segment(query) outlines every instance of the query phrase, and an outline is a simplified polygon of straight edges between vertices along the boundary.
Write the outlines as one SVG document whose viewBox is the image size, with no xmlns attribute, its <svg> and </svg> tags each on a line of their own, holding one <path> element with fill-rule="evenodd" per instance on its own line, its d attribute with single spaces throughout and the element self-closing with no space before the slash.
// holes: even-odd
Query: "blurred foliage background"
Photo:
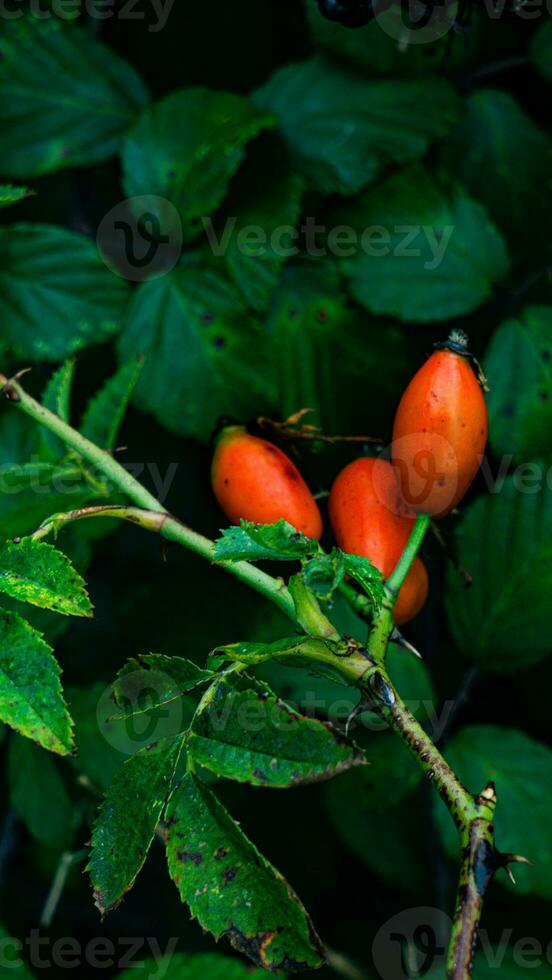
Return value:
<svg viewBox="0 0 552 980">
<path fill-rule="evenodd" d="M 118 2 L 105 20 L 73 7 L 78 16 L 64 23 L 45 0 L 41 17 L 19 17 L 25 5 L 16 2 L 0 16 L 0 181 L 0 369 L 6 374 L 32 365 L 28 388 L 55 399 L 61 380 L 47 388 L 54 371 L 69 358 L 76 358 L 70 417 L 78 425 L 90 397 L 117 372 L 118 405 L 133 395 L 117 444 L 148 485 L 167 480 L 166 506 L 193 527 L 213 537 L 224 522 L 209 489 L 210 436 L 218 416 L 282 418 L 306 406 L 322 431 L 389 437 L 394 411 L 405 382 L 451 325 L 465 328 L 489 378 L 491 431 L 488 461 L 459 514 L 441 526 L 447 549 L 430 537 L 424 549 L 431 578 L 431 601 L 407 635 L 424 653 L 424 666 L 393 653 L 396 681 L 430 728 L 445 710 L 444 752 L 474 792 L 493 777 L 500 793 L 496 827 L 502 849 L 527 853 L 535 867 L 520 870 L 516 889 L 503 877 L 492 886 L 483 921 L 491 943 L 550 942 L 552 775 L 548 692 L 552 681 L 552 485 L 551 141 L 546 129 L 550 100 L 552 29 L 543 7 L 533 18 L 506 10 L 498 17 L 473 0 L 468 28 L 405 47 L 378 21 L 354 32 L 323 20 L 312 0 L 244 0 L 176 3 L 161 28 L 153 6 L 143 0 L 131 19 Z M 215 644 L 283 636 L 288 628 L 262 600 L 202 561 L 127 527 L 99 535 L 78 528 L 59 540 L 87 576 L 96 609 L 94 622 L 67 624 L 44 612 L 33 619 L 55 647 L 76 729 L 79 754 L 62 762 L 14 734 L 4 736 L 0 838 L 0 920 L 7 934 L 25 938 L 39 924 L 62 852 L 81 852 L 100 794 L 123 759 L 99 731 L 95 707 L 125 659 L 152 650 L 202 662 Z M 355 732 L 373 763 L 324 785 L 279 794 L 227 784 L 220 792 L 260 848 L 294 884 L 328 946 L 346 954 L 368 978 L 384 975 L 371 955 L 374 936 L 397 912 L 426 905 L 451 911 L 455 885 L 454 842 L 446 812 L 392 736 L 357 724 Z M 162 947 L 174 936 L 181 954 L 212 953 L 213 945 L 182 909 L 158 848 L 124 905 L 101 925 L 78 859 L 70 872 L 52 921 L 40 934 L 51 937 L 157 937 Z M 62 449 L 6 404 L 0 409 L 1 537 L 27 533 L 52 512 L 103 499 L 102 489 L 78 477 L 59 494 Z M 300 254 L 291 258 L 239 248 L 236 231 L 249 225 L 300 228 L 308 217 L 325 228 L 382 226 L 391 235 L 388 255 L 311 255 L 305 230 L 299 231 Z M 132 206 L 120 203 L 135 196 L 152 217 L 153 234 L 169 236 L 164 266 L 128 270 L 128 244 L 116 221 L 132 224 Z M 368 445 L 286 443 L 316 492 L 324 493 L 341 466 Z M 350 711 L 342 690 L 298 672 L 272 667 L 270 683 L 298 705 L 317 697 L 319 715 Z M 228 963 L 184 958 L 171 966 L 168 977 L 230 976 Z M 201 220 L 206 217 L 219 239 L 228 217 L 237 219 L 226 254 L 214 255 Z M 447 228 L 453 233 L 435 267 L 427 228 L 438 244 Z M 417 230 L 414 255 L 404 255 L 404 225 Z M 518 978 L 524 968 L 510 956 L 501 976 Z M 454 555 L 474 579 L 470 589 L 455 567 Z M 552 976 L 545 959 L 533 976 Z M 83 964 L 78 976 L 96 976 L 98 970 Z"/>
</svg>

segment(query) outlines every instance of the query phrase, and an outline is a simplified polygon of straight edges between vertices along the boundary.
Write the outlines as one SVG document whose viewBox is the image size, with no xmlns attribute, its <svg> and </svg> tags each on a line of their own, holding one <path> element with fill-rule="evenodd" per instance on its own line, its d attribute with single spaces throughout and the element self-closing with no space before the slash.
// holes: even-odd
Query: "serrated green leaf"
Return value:
<svg viewBox="0 0 552 980">
<path fill-rule="evenodd" d="M 229 980 L 266 980 L 266 972 L 259 970 L 252 970 L 247 966 L 235 959 L 218 954 L 196 954 L 174 953 L 165 959 L 149 960 L 140 963 L 140 967 L 144 972 L 144 977 L 153 976 L 166 977 L 166 980 Z M 136 966 L 119 974 L 120 980 L 136 980 Z M 285 980 L 285 975 L 279 973 L 280 980 Z"/>
<path fill-rule="evenodd" d="M 70 404 L 76 363 L 74 359 L 68 359 L 52 375 L 42 397 L 42 404 L 65 422 L 70 423 Z M 66 455 L 66 448 L 64 443 L 45 427 L 41 427 L 40 431 L 47 453 L 55 457 Z"/>
<path fill-rule="evenodd" d="M 164 198 L 176 209 L 184 227 L 184 236 L 189 239 L 201 229 L 199 218 L 214 213 L 224 197 L 230 180 L 243 161 L 245 145 L 263 129 L 270 128 L 274 123 L 268 114 L 260 111 L 242 96 L 197 87 L 173 92 L 144 112 L 127 136 L 122 153 L 125 192 L 129 196 L 151 195 L 151 209 L 165 231 L 173 226 L 171 215 L 159 201 Z"/>
<path fill-rule="evenodd" d="M 213 677 L 213 671 L 200 668 L 191 661 L 178 657 L 169 657 L 157 654 L 147 654 L 129 660 L 119 672 L 113 684 L 113 697 L 118 708 L 117 717 L 126 717 L 167 704 L 208 681 Z M 142 703 L 144 696 L 146 700 Z"/>
<path fill-rule="evenodd" d="M 147 90 L 134 69 L 83 30 L 54 16 L 35 18 L 30 16 L 4 21 L 0 44 L 0 150 L 3 174 L 16 177 L 32 177 L 66 168 L 95 163 L 107 159 L 115 153 L 125 132 L 148 100 Z"/>
<path fill-rule="evenodd" d="M 91 854 L 87 869 L 90 874 L 97 906 L 103 913 L 117 906 L 132 886 L 144 863 L 170 793 L 183 742 L 182 735 L 161 741 L 141 750 L 124 764 L 109 788 L 93 829 Z"/>
<path fill-rule="evenodd" d="M 458 558 L 474 579 L 470 589 L 466 590 L 456 571 L 450 568 L 447 577 L 446 607 L 451 630 L 456 643 L 466 657 L 493 671 L 508 673 L 529 667 L 549 655 L 552 645 L 552 622 L 550 616 L 550 590 L 552 586 L 552 491 L 546 485 L 546 466 L 534 463 L 529 470 L 530 492 L 525 492 L 517 477 L 507 478 L 497 493 L 480 498 L 467 511 L 457 530 Z"/>
<path fill-rule="evenodd" d="M 534 34 L 530 47 L 530 54 L 532 62 L 542 75 L 550 82 L 552 82 L 552 24 L 548 18 L 540 27 L 538 31 Z"/>
<path fill-rule="evenodd" d="M 0 608 L 0 720 L 48 750 L 64 756 L 73 750 L 72 723 L 63 698 L 60 680 L 61 669 L 52 654 L 52 650 L 39 633 L 17 614 Z"/>
<path fill-rule="evenodd" d="M 254 103 L 277 115 L 281 131 L 296 166 L 315 187 L 325 193 L 355 194 L 377 177 L 391 164 L 407 163 L 422 156 L 432 142 L 446 135 L 459 119 L 460 104 L 456 93 L 441 79 L 437 87 L 433 81 L 368 81 L 317 56 L 308 61 L 279 68 L 264 86 L 253 94 Z M 433 109 L 429 114 L 426 107 L 429 103 Z"/>
<path fill-rule="evenodd" d="M 27 197 L 31 192 L 25 187 L 20 187 L 12 185 L 5 185 L 0 185 L 0 208 L 4 208 L 20 201 Z"/>
<path fill-rule="evenodd" d="M 491 389 L 487 399 L 489 418 L 489 439 L 496 456 L 514 455 L 516 459 L 525 462 L 540 458 L 550 459 L 552 448 L 549 435 L 552 424 L 552 306 L 527 307 L 517 318 L 506 321 L 494 334 L 484 359 L 485 367 Z"/>
<path fill-rule="evenodd" d="M 66 555 L 54 546 L 31 538 L 24 538 L 18 542 L 8 541 L 0 546 L 0 591 L 22 601 L 66 615 L 92 617 L 93 611 L 83 580 L 73 567 Z"/>
<path fill-rule="evenodd" d="M 0 352 L 9 349 L 20 359 L 58 361 L 83 348 L 109 339 L 119 328 L 128 293 L 128 284 L 108 270 L 101 260 L 95 245 L 89 238 L 52 225 L 20 224 L 0 228 Z"/>
<path fill-rule="evenodd" d="M 296 531 L 290 524 L 283 520 L 271 525 L 261 525 L 242 520 L 240 525 L 223 530 L 222 537 L 215 541 L 214 561 L 235 561 L 246 560 L 250 561 L 271 560 L 300 560 L 318 552 L 319 548 L 318 542 Z"/>
<path fill-rule="evenodd" d="M 505 873 L 498 874 L 496 881 L 520 895 L 535 894 L 547 900 L 552 899 L 552 846 L 549 832 L 552 819 L 552 800 L 549 793 L 552 777 L 552 750 L 517 729 L 490 725 L 466 727 L 456 734 L 446 748 L 446 759 L 470 792 L 479 793 L 490 780 L 495 782 L 498 800 L 495 818 L 496 843 L 502 852 L 522 854 L 530 860 L 533 866 L 519 868 L 514 887 Z M 459 851 L 457 835 L 449 816 L 442 804 L 436 803 L 435 814 L 442 839 L 450 856 L 456 858 Z"/>
<path fill-rule="evenodd" d="M 356 747 L 326 723 L 299 715 L 273 695 L 256 689 L 236 690 L 231 681 L 223 681 L 212 688 L 195 717 L 187 741 L 189 753 L 197 763 L 223 777 L 260 786 L 281 788 L 328 779 L 352 767 L 365 763 L 364 756 Z"/>
<path fill-rule="evenodd" d="M 16 737 L 10 741 L 9 753 L 10 802 L 19 817 L 23 821 L 34 838 L 47 847 L 58 850 L 62 850 L 70 846 L 74 829 L 73 805 L 58 768 L 52 758 L 28 739 Z"/>
<path fill-rule="evenodd" d="M 272 385 L 263 334 L 249 316 L 238 294 L 216 271 L 207 268 L 183 265 L 161 278 L 141 285 L 135 292 L 119 342 L 119 356 L 126 361 L 138 353 L 145 354 L 146 361 L 135 391 L 135 401 L 139 408 L 150 412 L 165 426 L 176 433 L 206 439 L 210 437 L 217 418 L 223 415 L 245 417 L 270 406 Z"/>
<path fill-rule="evenodd" d="M 549 226 L 552 220 L 552 138 L 534 123 L 515 99 L 505 92 L 484 88 L 472 94 L 467 101 L 467 114 L 458 129 L 444 145 L 441 160 L 444 167 L 477 199 L 486 207 L 492 219 L 507 238 L 512 256 L 521 267 L 533 271 L 535 251 L 547 252 L 550 248 Z"/>
<path fill-rule="evenodd" d="M 167 812 L 167 851 L 169 870 L 183 900 L 204 929 L 212 933 L 217 940 L 224 936 L 240 951 L 266 970 L 275 971 L 282 969 L 293 972 L 304 969 L 321 967 L 323 960 L 320 943 L 300 900 L 277 871 L 255 848 L 210 790 L 189 773 L 169 804 Z"/>
<path fill-rule="evenodd" d="M 509 268 L 509 260 L 503 240 L 482 206 L 458 186 L 439 179 L 425 169 L 416 168 L 398 174 L 351 204 L 340 207 L 332 215 L 332 222 L 351 225 L 357 232 L 359 245 L 351 258 L 343 259 L 343 265 L 353 294 L 359 302 L 374 313 L 398 316 L 400 320 L 427 323 L 469 313 L 490 297 L 494 285 L 505 277 Z M 363 247 L 361 236 L 367 228 L 372 236 Z"/>
<path fill-rule="evenodd" d="M 110 450 L 114 448 L 120 428 L 143 367 L 143 361 L 134 359 L 123 365 L 115 375 L 111 378 L 89 402 L 84 415 L 80 429 L 83 435 L 91 441 L 102 448 Z"/>
<path fill-rule="evenodd" d="M 344 566 L 346 575 L 354 579 L 371 601 L 373 609 L 376 610 L 380 607 L 383 600 L 384 590 L 384 580 L 380 571 L 367 559 L 360 556 L 349 554 L 344 554 Z"/>
</svg>

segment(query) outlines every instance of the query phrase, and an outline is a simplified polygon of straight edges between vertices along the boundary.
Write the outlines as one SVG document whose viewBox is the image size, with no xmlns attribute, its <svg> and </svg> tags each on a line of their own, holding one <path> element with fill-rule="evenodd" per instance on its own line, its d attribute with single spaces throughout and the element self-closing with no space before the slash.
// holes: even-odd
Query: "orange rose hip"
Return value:
<svg viewBox="0 0 552 980">
<path fill-rule="evenodd" d="M 282 450 L 262 438 L 248 434 L 242 426 L 229 426 L 223 430 L 218 438 L 212 464 L 211 474 L 213 491 L 223 511 L 233 524 L 243 519 L 262 524 L 274 523 L 281 519 L 285 520 L 298 531 L 312 538 L 319 539 L 322 533 L 322 519 L 316 501 L 298 469 Z"/>
</svg>

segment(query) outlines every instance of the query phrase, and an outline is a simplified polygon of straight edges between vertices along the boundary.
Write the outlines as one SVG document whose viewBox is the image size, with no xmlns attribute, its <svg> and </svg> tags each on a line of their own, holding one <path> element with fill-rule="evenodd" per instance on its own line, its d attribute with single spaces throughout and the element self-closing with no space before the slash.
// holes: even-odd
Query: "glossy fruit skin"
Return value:
<svg viewBox="0 0 552 980">
<path fill-rule="evenodd" d="M 429 577 L 423 562 L 417 555 L 399 593 L 394 609 L 394 618 L 396 626 L 401 626 L 417 616 L 425 604 L 429 591 Z"/>
<path fill-rule="evenodd" d="M 286 520 L 298 531 L 317 540 L 321 537 L 323 528 L 321 514 L 312 494 L 297 468 L 284 452 L 266 440 L 249 434 L 240 426 L 232 426 L 223 430 L 218 438 L 211 470 L 212 487 L 221 508 L 232 523 L 237 524 L 243 519 L 262 524 L 274 523 L 281 519 Z"/>
<path fill-rule="evenodd" d="M 332 487 L 329 500 L 329 516 L 338 546 L 345 552 L 369 558 L 387 579 L 400 558 L 412 530 L 414 515 L 405 504 L 401 496 L 396 472 L 389 462 L 380 459 L 360 458 L 347 465 L 337 477 Z"/>
<path fill-rule="evenodd" d="M 393 430 L 392 461 L 397 470 L 403 497 L 416 512 L 441 518 L 454 509 L 462 499 L 477 473 L 483 458 L 488 432 L 488 415 L 484 395 L 468 356 L 443 348 L 431 355 L 409 384 L 398 407 Z"/>
</svg>

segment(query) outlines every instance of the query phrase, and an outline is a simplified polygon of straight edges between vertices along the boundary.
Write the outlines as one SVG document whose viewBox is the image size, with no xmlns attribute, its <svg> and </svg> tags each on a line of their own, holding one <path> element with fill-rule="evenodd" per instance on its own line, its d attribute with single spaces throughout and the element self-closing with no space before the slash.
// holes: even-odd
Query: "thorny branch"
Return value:
<svg viewBox="0 0 552 980">
<path fill-rule="evenodd" d="M 394 687 L 386 671 L 385 661 L 388 644 L 394 634 L 393 611 L 394 603 L 429 526 L 429 518 L 422 514 L 416 520 L 411 537 L 400 561 L 387 583 L 382 607 L 372 622 L 366 650 L 333 659 L 345 680 L 361 690 L 365 707 L 377 711 L 406 745 L 435 787 L 457 825 L 463 850 L 457 898 L 447 962 L 447 980 L 470 980 L 473 972 L 473 958 L 486 890 L 495 873 L 502 867 L 510 874 L 510 863 L 531 863 L 519 855 L 501 854 L 495 846 L 493 817 L 497 801 L 494 785 L 490 782 L 480 795 L 473 797 L 461 783 L 429 736 L 414 717 Z M 108 517 L 131 521 L 212 561 L 214 557 L 214 543 L 186 526 L 171 514 L 108 453 L 100 449 L 26 393 L 17 380 L 0 375 L 0 393 L 24 412 L 58 436 L 68 446 L 101 472 L 136 505 L 85 508 L 50 518 L 33 535 L 39 539 L 73 521 L 95 517 Z M 229 572 L 274 602 L 297 624 L 301 619 L 299 605 L 281 580 L 266 574 L 247 562 L 218 563 Z M 323 637 L 334 629 L 320 608 L 311 604 L 309 609 L 308 630 Z"/>
</svg>

